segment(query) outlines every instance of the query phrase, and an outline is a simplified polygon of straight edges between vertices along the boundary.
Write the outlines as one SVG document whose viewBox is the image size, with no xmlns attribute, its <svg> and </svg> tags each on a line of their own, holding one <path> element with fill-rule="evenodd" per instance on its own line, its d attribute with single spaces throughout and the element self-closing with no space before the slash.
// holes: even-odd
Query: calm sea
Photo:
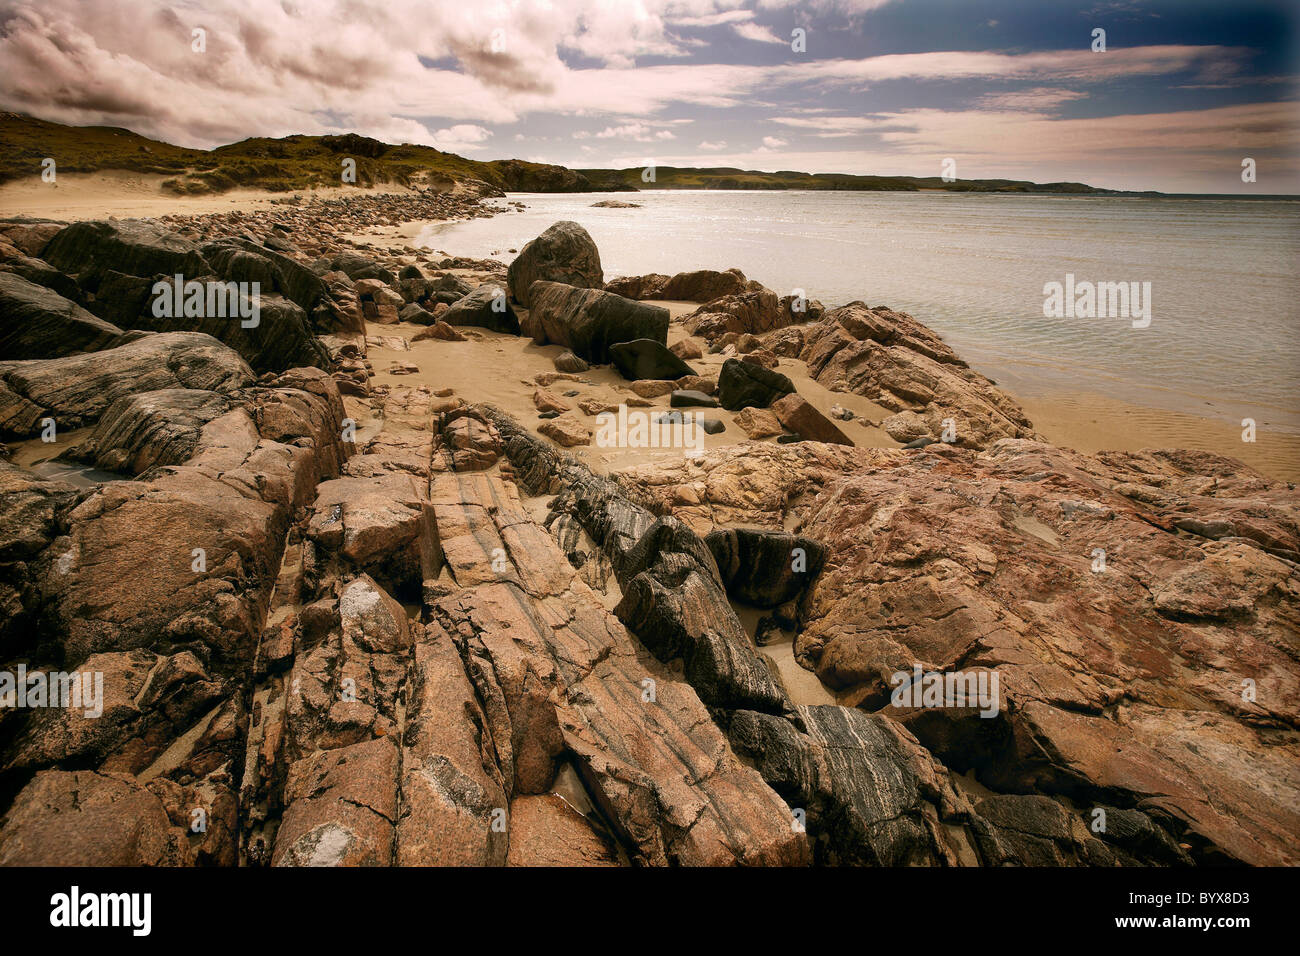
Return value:
<svg viewBox="0 0 1300 956">
<path fill-rule="evenodd" d="M 938 331 L 971 365 L 1014 391 L 1033 396 L 1062 391 L 1099 393 L 1134 403 L 1237 421 L 1244 417 L 1299 432 L 1300 423 L 1300 201 L 1106 198 L 892 193 L 661 191 L 632 194 L 510 195 L 528 209 L 470 222 L 429 225 L 419 243 L 456 254 L 503 258 L 555 221 L 569 218 L 584 225 L 598 244 L 606 276 L 735 267 L 783 295 L 800 288 L 829 307 L 857 299 L 906 311 Z M 1044 317 L 1044 284 L 1065 281 L 1068 273 L 1078 282 L 1150 282 L 1151 321 L 1145 329 L 1122 317 Z M 591 203 L 610 198 L 641 202 L 640 209 L 593 209 Z"/>
</svg>

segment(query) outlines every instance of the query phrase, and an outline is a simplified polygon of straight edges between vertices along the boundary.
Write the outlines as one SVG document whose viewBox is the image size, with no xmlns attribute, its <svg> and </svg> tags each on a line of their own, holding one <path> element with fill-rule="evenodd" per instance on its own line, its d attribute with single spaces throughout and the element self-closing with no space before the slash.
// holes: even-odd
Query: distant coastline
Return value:
<svg viewBox="0 0 1300 956">
<path fill-rule="evenodd" d="M 353 159 L 352 179 L 345 181 L 360 187 L 395 186 L 471 192 L 486 196 L 508 192 L 575 193 L 675 189 L 921 192 L 1162 197 L 1162 192 L 1109 190 L 1077 182 L 1036 183 L 1024 180 L 896 176 L 745 170 L 728 167 L 653 167 L 653 182 L 647 167 L 578 169 L 519 160 L 473 160 L 427 146 L 390 144 L 356 134 L 249 139 L 208 150 L 192 149 L 154 140 L 124 128 L 67 126 L 8 111 L 0 114 L 0 183 L 41 175 L 46 159 L 54 159 L 58 172 L 89 173 L 113 170 L 167 176 L 162 189 L 176 196 L 217 195 L 244 188 L 280 192 L 341 185 L 341 161 Z"/>
</svg>

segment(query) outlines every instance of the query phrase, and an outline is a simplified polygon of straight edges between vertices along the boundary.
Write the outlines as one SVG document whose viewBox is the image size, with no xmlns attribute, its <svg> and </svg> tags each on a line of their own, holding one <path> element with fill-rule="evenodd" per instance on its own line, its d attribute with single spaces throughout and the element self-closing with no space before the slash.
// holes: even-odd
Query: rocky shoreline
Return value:
<svg viewBox="0 0 1300 956">
<path fill-rule="evenodd" d="M 352 241 L 367 226 L 495 214 L 472 192 L 289 201 L 258 212 L 90 222 L 0 220 L 0 673 L 102 674 L 99 715 L 68 706 L 0 706 L 0 865 L 1293 865 L 1300 861 L 1300 495 L 1230 458 L 1182 449 L 1084 455 L 1046 443 L 1014 399 L 964 362 L 920 321 L 885 307 L 781 297 L 734 270 L 605 279 L 596 245 L 578 223 L 557 223 L 505 263 Z M 159 314 L 157 284 L 176 276 L 206 285 L 257 283 L 260 312 L 252 326 L 227 313 Z M 895 703 L 897 674 L 964 673 L 995 688 L 985 707 Z M 634 413 L 669 444 L 648 451 L 610 423 Z"/>
</svg>

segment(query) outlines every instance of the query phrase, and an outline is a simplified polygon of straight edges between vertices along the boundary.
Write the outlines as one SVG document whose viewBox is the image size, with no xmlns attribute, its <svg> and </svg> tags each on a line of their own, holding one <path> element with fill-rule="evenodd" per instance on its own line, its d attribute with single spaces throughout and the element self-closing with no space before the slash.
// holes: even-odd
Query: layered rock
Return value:
<svg viewBox="0 0 1300 956">
<path fill-rule="evenodd" d="M 589 363 L 604 364 L 611 361 L 610 345 L 648 338 L 662 345 L 666 343 L 669 312 L 662 307 L 646 305 L 604 291 L 580 288 L 555 282 L 540 281 L 531 289 L 530 306 L 526 330 L 537 345 L 555 344 L 564 346 Z"/>
<path fill-rule="evenodd" d="M 969 448 L 982 448 L 1001 438 L 1035 438 L 1032 425 L 1015 401 L 982 376 L 971 370 L 931 331 L 904 314 L 884 309 L 869 309 L 859 301 L 828 312 L 818 325 L 805 331 L 800 358 L 807 363 L 809 375 L 828 388 L 859 394 L 896 413 L 881 424 L 893 439 L 905 443 L 924 437 L 951 442 Z"/>
<path fill-rule="evenodd" d="M 89 720 L 75 709 L 40 709 L 8 719 L 0 774 L 18 793 L 3 826 L 5 847 L 34 846 L 51 823 L 84 836 L 46 848 L 40 862 L 235 863 L 238 857 L 239 802 L 230 773 L 240 749 L 241 728 L 247 719 L 241 682 L 253 661 L 276 582 L 291 516 L 308 501 L 318 481 L 336 474 L 347 452 L 342 440 L 342 405 L 329 378 L 318 370 L 296 370 L 260 386 L 220 395 L 230 409 L 208 408 L 191 452 L 179 462 L 192 436 L 179 439 L 170 431 L 124 427 L 111 445 L 155 460 L 139 482 L 111 482 L 69 498 L 56 484 L 34 482 L 5 488 L 7 526 L 10 502 L 20 505 L 13 535 L 41 520 L 52 523 L 49 542 L 20 549 L 20 604 L 39 626 L 10 636 L 5 649 L 33 669 L 59 667 L 103 676 L 102 716 Z M 150 819 L 148 829 L 108 827 L 96 822 L 107 813 Z M 57 769 L 66 763 L 96 770 L 82 779 Z M 211 393 L 203 393 L 194 407 L 170 397 L 177 409 L 203 407 Z M 49 820 L 56 807 L 64 807 L 62 821 Z M 144 398 L 163 408 L 167 395 Z M 129 411 L 111 421 L 130 421 Z M 160 444 L 150 450 L 148 433 Z"/>
<path fill-rule="evenodd" d="M 756 289 L 733 293 L 709 302 L 683 319 L 683 324 L 691 333 L 713 342 L 728 333 L 749 334 L 761 334 L 777 329 L 794 321 L 801 321 L 807 317 L 797 318 L 783 304 L 775 293 L 760 286 Z"/>
<path fill-rule="evenodd" d="M 231 239 L 199 246 L 154 222 L 143 220 L 116 220 L 108 222 L 78 222 L 58 232 L 43 250 L 48 262 L 74 277 L 87 296 L 90 311 L 116 326 L 161 331 L 196 331 L 206 333 L 232 346 L 258 371 L 278 371 L 301 366 L 329 367 L 329 354 L 313 334 L 312 321 L 325 332 L 358 328 L 333 304 L 321 279 L 288 257 L 247 240 Z M 177 275 L 183 283 L 204 282 L 203 306 L 191 310 L 183 301 L 158 308 L 156 283 L 173 284 Z M 207 288 L 222 286 L 222 307 Z M 250 315 L 255 303 L 259 315 Z"/>
<path fill-rule="evenodd" d="M 13 360 L 53 358 L 80 352 L 91 352 L 111 346 L 123 334 L 121 329 L 97 317 L 56 292 L 11 273 L 0 272 L 0 359 Z"/>
<path fill-rule="evenodd" d="M 253 375 L 247 364 L 233 351 L 210 336 L 199 333 L 174 332 L 146 336 L 102 352 L 42 360 L 0 362 L 0 435 L 27 437 L 43 431 L 43 418 L 53 418 L 61 431 L 92 423 L 115 401 L 127 395 L 171 388 L 195 389 L 227 393 L 252 385 Z"/>
</svg>

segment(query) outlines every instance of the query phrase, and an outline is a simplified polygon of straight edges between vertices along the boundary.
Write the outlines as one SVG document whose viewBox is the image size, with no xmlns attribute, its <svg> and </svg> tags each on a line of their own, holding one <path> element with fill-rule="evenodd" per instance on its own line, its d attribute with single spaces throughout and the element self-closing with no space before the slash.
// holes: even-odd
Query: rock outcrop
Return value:
<svg viewBox="0 0 1300 956">
<path fill-rule="evenodd" d="M 896 413 L 881 423 L 887 433 L 902 444 L 925 436 L 978 450 L 1001 438 L 1035 438 L 1032 425 L 1015 401 L 982 376 L 968 368 L 934 333 L 903 313 L 868 308 L 859 301 L 828 312 L 820 323 L 804 332 L 801 359 L 807 363 L 809 374 L 827 388 L 857 393 Z"/>
<path fill-rule="evenodd" d="M 122 330 L 110 323 L 104 321 L 58 293 L 12 273 L 0 272 L 0 360 L 20 360 L 53 358 L 81 352 L 91 352 L 111 346 L 122 336 Z"/>
<path fill-rule="evenodd" d="M 149 335 L 105 351 L 43 360 L 0 362 L 0 436 L 30 437 L 44 430 L 43 420 L 52 418 L 58 430 L 69 430 L 96 422 L 107 407 L 122 396 L 171 388 L 226 392 L 250 386 L 254 378 L 248 366 L 234 351 L 206 334 L 175 332 Z"/>
<path fill-rule="evenodd" d="M 1165 451 L 1090 457 L 1023 440 L 1000 440 L 982 454 L 939 443 L 918 452 L 808 444 L 721 449 L 688 463 L 645 466 L 622 474 L 620 484 L 634 500 L 701 530 L 743 522 L 781 534 L 790 525 L 825 547 L 826 566 L 797 604 L 795 654 L 842 702 L 898 722 L 952 772 L 973 775 L 1003 801 L 1033 793 L 1051 809 L 995 801 L 970 837 L 983 862 L 1101 863 L 1147 861 L 1294 863 L 1295 851 L 1287 837 L 1300 778 L 1280 768 L 1296 763 L 1300 733 L 1289 705 L 1300 691 L 1300 672 L 1282 634 L 1293 633 L 1300 610 L 1294 556 L 1300 520 L 1295 492 L 1232 461 L 1204 453 Z M 889 703 L 896 673 L 997 670 L 1002 705 L 991 720 L 964 709 L 899 709 Z M 1096 844 L 1080 838 L 1078 806 L 1118 811 L 1127 822 Z M 1037 821 L 1016 835 L 1022 813 Z M 792 804 L 799 800 L 764 774 Z"/>
<path fill-rule="evenodd" d="M 0 675 L 65 672 L 102 682 L 101 692 L 68 706 L 0 706 L 0 865 L 297 866 L 745 865 L 1118 866 L 1300 863 L 1300 654 L 1300 497 L 1230 458 L 1192 451 L 1080 454 L 1039 442 L 1017 404 L 910 316 L 856 302 L 825 314 L 819 302 L 772 293 L 733 270 L 603 281 L 597 249 L 579 225 L 560 222 L 526 247 L 514 264 L 358 245 L 347 233 L 409 215 L 483 215 L 465 196 L 495 191 L 471 182 L 456 197 L 429 187 L 402 198 L 292 198 L 252 212 L 103 223 L 0 222 L 0 438 L 17 446 L 0 465 Z M 658 449 L 618 472 L 592 438 L 591 417 L 627 405 L 667 424 L 709 407 L 706 434 L 778 439 L 706 446 L 698 456 Z M 239 332 L 194 315 L 185 331 L 151 331 L 151 283 L 178 275 L 261 287 L 264 327 Z M 535 364 L 492 385 L 524 409 L 526 424 L 466 393 L 443 366 L 480 350 Z M 669 311 L 634 299 L 691 298 L 704 302 L 667 349 Z M 823 387 L 865 396 L 891 413 L 879 424 L 865 402 L 794 392 L 804 366 Z M 857 448 L 845 432 L 879 442 L 878 427 L 908 448 Z M 331 149 L 383 150 L 376 141 L 342 137 Z M 944 700 L 944 688 L 978 688 L 977 699 Z M 533 344 L 456 326 L 529 334 Z"/>
</svg>

